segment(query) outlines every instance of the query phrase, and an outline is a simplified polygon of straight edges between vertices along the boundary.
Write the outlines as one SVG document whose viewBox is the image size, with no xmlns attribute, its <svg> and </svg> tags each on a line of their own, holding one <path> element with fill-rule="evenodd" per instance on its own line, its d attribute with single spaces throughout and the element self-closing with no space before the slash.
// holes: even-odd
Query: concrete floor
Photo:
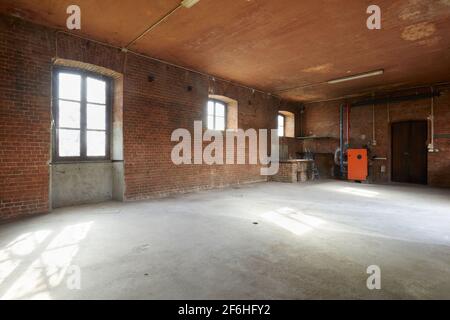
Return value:
<svg viewBox="0 0 450 320">
<path fill-rule="evenodd" d="M 304 299 L 444 298 L 450 299 L 450 190 L 404 185 L 395 186 L 365 185 L 334 181 L 323 181 L 315 183 L 297 184 L 264 183 L 220 190 L 208 191 L 160 200 L 125 203 L 114 202 L 55 210 L 52 214 L 37 217 L 0 226 L 0 298 L 79 299 Z M 381 269 L 381 290 L 368 290 L 366 285 L 368 265 L 378 265 Z M 78 284 L 82 285 L 80 290 L 72 290 Z"/>
</svg>

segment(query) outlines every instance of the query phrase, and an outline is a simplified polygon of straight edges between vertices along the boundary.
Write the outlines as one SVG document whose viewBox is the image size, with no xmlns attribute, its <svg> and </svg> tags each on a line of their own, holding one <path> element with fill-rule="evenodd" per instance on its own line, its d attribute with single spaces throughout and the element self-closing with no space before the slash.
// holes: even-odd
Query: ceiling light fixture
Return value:
<svg viewBox="0 0 450 320">
<path fill-rule="evenodd" d="M 201 0 L 183 0 L 181 3 L 182 6 L 186 8 L 190 8 L 199 2 Z"/>
<path fill-rule="evenodd" d="M 359 74 L 354 75 L 346 77 L 335 79 L 327 81 L 328 84 L 334 84 L 342 82 L 354 80 L 363 78 L 375 76 L 384 74 L 384 70 L 382 69 L 378 70 L 377 70 Z"/>
</svg>

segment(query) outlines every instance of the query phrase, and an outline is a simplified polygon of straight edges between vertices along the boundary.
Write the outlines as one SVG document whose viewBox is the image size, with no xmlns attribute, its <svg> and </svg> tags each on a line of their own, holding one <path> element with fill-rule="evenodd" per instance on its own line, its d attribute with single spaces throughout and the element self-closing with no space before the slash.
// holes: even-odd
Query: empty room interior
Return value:
<svg viewBox="0 0 450 320">
<path fill-rule="evenodd" d="M 74 1 L 0 0 L 0 299 L 114 299 L 206 299 L 286 300 L 317 299 L 450 299 L 450 0 L 305 1 L 289 0 L 142 0 L 124 1 L 78 0 Z"/>
</svg>

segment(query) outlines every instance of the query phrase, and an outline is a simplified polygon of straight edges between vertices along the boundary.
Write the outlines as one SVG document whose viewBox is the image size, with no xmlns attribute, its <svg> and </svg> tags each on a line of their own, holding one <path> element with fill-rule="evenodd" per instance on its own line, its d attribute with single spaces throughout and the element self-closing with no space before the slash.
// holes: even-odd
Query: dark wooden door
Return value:
<svg viewBox="0 0 450 320">
<path fill-rule="evenodd" d="M 401 122 L 392 124 L 392 180 L 398 182 L 402 182 L 423 184 L 427 184 L 427 121 L 409 121 L 407 122 Z"/>
</svg>

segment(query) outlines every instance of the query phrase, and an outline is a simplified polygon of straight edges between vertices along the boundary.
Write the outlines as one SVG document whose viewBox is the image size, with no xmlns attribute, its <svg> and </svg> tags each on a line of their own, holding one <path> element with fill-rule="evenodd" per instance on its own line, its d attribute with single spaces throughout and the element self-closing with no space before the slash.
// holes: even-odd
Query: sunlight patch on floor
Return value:
<svg viewBox="0 0 450 320">
<path fill-rule="evenodd" d="M 30 264 L 22 274 L 18 275 L 1 299 L 52 299 L 49 289 L 63 285 L 68 269 L 79 250 L 79 244 L 87 235 L 93 223 L 94 222 L 87 222 L 66 227 L 57 234 L 46 247 L 39 248 L 52 232 L 47 230 L 30 233 L 22 235 L 4 248 L 0 250 L 0 285 L 10 277 L 14 276 L 14 272 L 22 262 L 20 259 L 33 253 L 37 254 L 37 258 Z"/>
<path fill-rule="evenodd" d="M 262 214 L 262 218 L 294 234 L 299 236 L 311 231 L 320 226 L 326 223 L 324 220 L 312 216 L 306 215 L 300 212 L 288 207 L 285 207 L 272 211 Z"/>
</svg>

